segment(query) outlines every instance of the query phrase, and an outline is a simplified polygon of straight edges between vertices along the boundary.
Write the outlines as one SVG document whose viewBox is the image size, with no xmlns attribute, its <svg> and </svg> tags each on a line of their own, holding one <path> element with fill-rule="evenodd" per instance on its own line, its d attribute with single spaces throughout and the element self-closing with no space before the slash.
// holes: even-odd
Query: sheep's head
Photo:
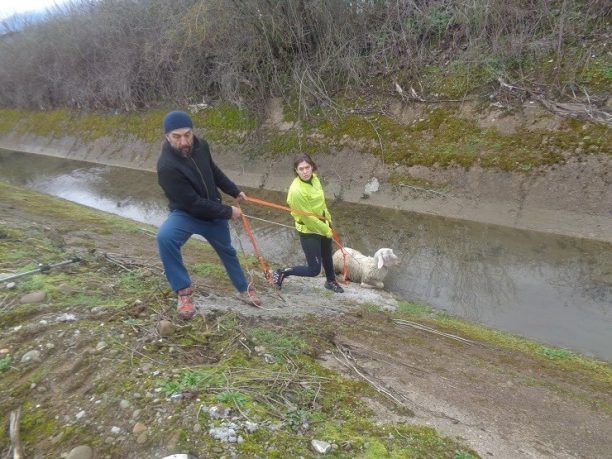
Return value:
<svg viewBox="0 0 612 459">
<path fill-rule="evenodd" d="M 400 260 L 394 253 L 392 249 L 388 248 L 380 248 L 374 255 L 374 259 L 376 260 L 378 269 L 380 269 L 384 266 L 389 267 L 395 266 L 400 264 Z"/>
</svg>

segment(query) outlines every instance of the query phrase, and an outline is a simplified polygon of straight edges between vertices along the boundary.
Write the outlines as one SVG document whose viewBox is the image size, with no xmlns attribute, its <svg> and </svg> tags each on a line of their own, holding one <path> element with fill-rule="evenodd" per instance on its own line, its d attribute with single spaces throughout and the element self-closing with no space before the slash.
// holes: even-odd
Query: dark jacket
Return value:
<svg viewBox="0 0 612 459">
<path fill-rule="evenodd" d="M 157 163 L 158 182 L 169 201 L 169 209 L 174 210 L 183 210 L 197 218 L 205 220 L 222 219 L 231 219 L 232 211 L 231 206 L 222 204 L 220 190 L 236 198 L 240 192 L 239 188 L 216 166 L 212 159 L 208 145 L 205 140 L 194 137 L 194 145 L 192 155 L 188 157 L 183 156 L 180 151 L 173 148 L 166 139 L 163 144 L 162 151 Z"/>
</svg>

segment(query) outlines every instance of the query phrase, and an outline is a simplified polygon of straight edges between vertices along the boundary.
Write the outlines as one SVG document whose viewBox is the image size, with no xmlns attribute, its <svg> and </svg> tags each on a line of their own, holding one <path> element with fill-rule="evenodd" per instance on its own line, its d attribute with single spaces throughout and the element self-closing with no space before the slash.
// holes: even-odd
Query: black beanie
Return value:
<svg viewBox="0 0 612 459">
<path fill-rule="evenodd" d="M 192 121 L 190 117 L 187 113 L 180 111 L 171 111 L 164 117 L 163 124 L 164 133 L 166 134 L 177 129 L 186 128 L 193 129 L 193 125 Z"/>
</svg>

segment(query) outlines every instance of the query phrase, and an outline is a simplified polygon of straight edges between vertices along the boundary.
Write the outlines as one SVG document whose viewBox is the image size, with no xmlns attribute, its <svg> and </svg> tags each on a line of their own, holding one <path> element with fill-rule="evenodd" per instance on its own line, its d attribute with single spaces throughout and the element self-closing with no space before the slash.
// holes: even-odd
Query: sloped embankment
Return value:
<svg viewBox="0 0 612 459">
<path fill-rule="evenodd" d="M 434 313 L 423 307 L 349 285 L 341 301 L 320 287 L 321 280 L 288 283 L 279 297 L 262 282 L 253 259 L 242 260 L 266 299 L 265 311 L 234 302 L 230 297 L 231 288 L 216 259 L 204 244 L 193 242 L 187 246 L 187 261 L 196 276 L 202 315 L 187 323 L 176 320 L 173 295 L 169 294 L 159 268 L 152 237 L 132 222 L 28 191 L 0 184 L 2 217 L 0 245 L 3 272 L 14 272 L 79 255 L 84 261 L 42 274 L 20 278 L 13 289 L 4 284 L 0 296 L 0 372 L 0 404 L 6 424 L 10 413 L 20 411 L 20 441 L 28 457 L 58 456 L 78 447 L 81 452 L 95 451 L 96 457 L 159 457 L 176 452 L 191 452 L 200 457 L 278 457 L 317 456 L 313 448 L 328 449 L 333 457 L 435 457 L 464 458 L 491 455 L 502 457 L 603 457 L 612 447 L 607 431 L 612 419 L 612 370 L 608 364 L 582 358 L 563 350 L 548 348 Z M 6 434 L 0 438 L 3 455 L 14 444 Z"/>
</svg>

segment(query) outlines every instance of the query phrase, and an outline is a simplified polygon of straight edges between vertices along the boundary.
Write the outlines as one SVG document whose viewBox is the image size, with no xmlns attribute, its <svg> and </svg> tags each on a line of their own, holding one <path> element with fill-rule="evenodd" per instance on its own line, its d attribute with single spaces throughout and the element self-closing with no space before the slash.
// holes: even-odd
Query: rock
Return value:
<svg viewBox="0 0 612 459">
<path fill-rule="evenodd" d="M 139 435 L 147 430 L 147 429 L 146 425 L 140 422 L 137 422 L 133 427 L 132 432 L 135 436 L 139 436 Z"/>
<path fill-rule="evenodd" d="M 14 289 L 16 287 L 16 283 L 14 282 L 10 282 L 6 284 L 5 288 L 11 290 L 9 289 Z"/>
<path fill-rule="evenodd" d="M 224 423 L 219 427 L 214 427 L 209 430 L 209 435 L 214 438 L 222 442 L 236 443 L 238 439 L 237 432 L 236 433 L 237 426 L 233 423 Z"/>
<path fill-rule="evenodd" d="M 167 450 L 171 451 L 175 449 L 181 436 L 181 432 L 179 431 L 175 431 L 171 436 L 168 441 L 166 445 Z"/>
<path fill-rule="evenodd" d="M 137 444 L 143 444 L 147 441 L 148 435 L 146 431 L 145 431 L 138 435 L 138 436 L 136 440 Z"/>
<path fill-rule="evenodd" d="M 77 420 L 83 418 L 81 417 L 85 416 L 86 412 L 83 410 L 82 410 L 78 412 L 75 417 L 76 417 Z"/>
<path fill-rule="evenodd" d="M 313 439 L 311 442 L 311 446 L 314 451 L 320 454 L 325 454 L 329 452 L 333 446 L 329 443 L 321 440 L 317 440 Z"/>
<path fill-rule="evenodd" d="M 111 433 L 115 434 L 119 434 L 121 431 L 121 429 L 120 428 L 116 426 L 112 426 L 111 429 Z"/>
<path fill-rule="evenodd" d="M 21 359 L 21 363 L 36 362 L 41 362 L 41 355 L 40 351 L 36 350 L 30 350 L 23 355 Z"/>
<path fill-rule="evenodd" d="M 104 350 L 107 346 L 108 345 L 104 342 L 106 341 L 101 341 L 97 343 L 95 350 L 98 351 Z"/>
<path fill-rule="evenodd" d="M 255 432 L 258 428 L 258 424 L 250 421 L 246 421 L 244 425 L 245 430 L 250 433 L 251 433 Z"/>
<path fill-rule="evenodd" d="M 366 184 L 364 188 L 364 194 L 369 196 L 373 193 L 378 191 L 380 187 L 379 181 L 376 177 L 372 177 Z"/>
<path fill-rule="evenodd" d="M 228 417 L 230 413 L 230 409 L 229 408 L 221 409 L 221 408 L 217 406 L 213 406 L 209 408 L 208 412 L 209 416 L 213 419 L 221 419 L 226 418 Z"/>
<path fill-rule="evenodd" d="M 169 321 L 165 320 L 161 320 L 158 325 L 158 332 L 160 336 L 164 337 L 169 336 L 173 334 L 175 330 L 175 327 L 173 323 Z"/>
<path fill-rule="evenodd" d="M 79 445 L 71 450 L 66 458 L 67 459 L 93 459 L 93 452 L 92 448 L 87 445 Z"/>
<path fill-rule="evenodd" d="M 30 304 L 39 303 L 43 302 L 46 298 L 47 294 L 45 291 L 34 291 L 36 292 L 31 292 L 22 296 L 20 299 L 20 303 L 23 304 Z"/>
<path fill-rule="evenodd" d="M 69 295 L 73 293 L 74 293 L 74 291 L 73 287 L 68 284 L 64 283 L 62 283 L 57 287 L 57 291 L 63 294 Z"/>
<path fill-rule="evenodd" d="M 10 349 L 6 348 L 2 348 L 1 350 L 0 348 L 0 355 L 4 355 L 10 353 Z"/>
<path fill-rule="evenodd" d="M 263 355 L 264 361 L 269 364 L 272 364 L 276 362 L 276 360 L 274 356 L 268 353 L 267 353 Z"/>
<path fill-rule="evenodd" d="M 141 410 L 140 409 L 136 409 L 132 414 L 132 419 L 137 419 L 139 416 L 141 412 Z"/>
<path fill-rule="evenodd" d="M 76 316 L 74 314 L 68 313 L 64 313 L 57 317 L 56 320 L 58 322 L 67 322 L 74 321 L 76 320 Z"/>
<path fill-rule="evenodd" d="M 122 399 L 120 402 L 120 408 L 125 409 L 129 408 L 130 406 L 130 402 L 128 400 Z"/>
</svg>

